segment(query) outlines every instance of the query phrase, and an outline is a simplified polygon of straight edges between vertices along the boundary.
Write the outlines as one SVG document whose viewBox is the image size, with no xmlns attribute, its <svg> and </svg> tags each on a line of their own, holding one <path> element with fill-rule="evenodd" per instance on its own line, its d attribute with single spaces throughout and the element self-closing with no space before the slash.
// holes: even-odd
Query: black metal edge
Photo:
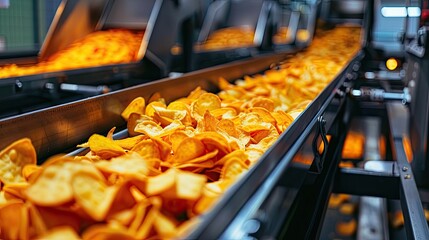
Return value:
<svg viewBox="0 0 429 240">
<path fill-rule="evenodd" d="M 153 82 L 141 84 L 136 86 L 114 92 L 85 99 L 16 116 L 0 119 L 0 148 L 4 148 L 15 140 L 26 137 L 31 139 L 35 147 L 40 161 L 52 155 L 64 152 L 74 148 L 78 144 L 84 142 L 92 133 L 105 133 L 112 127 L 124 128 L 125 122 L 120 116 L 121 111 L 135 98 L 141 96 L 147 99 L 155 92 L 159 92 L 168 102 L 187 95 L 198 86 L 211 91 L 217 91 L 217 81 L 220 76 L 230 80 L 237 79 L 243 76 L 258 73 L 267 69 L 274 63 L 278 63 L 286 58 L 286 54 L 269 54 L 242 61 L 238 61 L 223 65 L 189 73 L 175 79 L 167 78 Z"/>
<path fill-rule="evenodd" d="M 385 172 L 378 172 L 370 171 L 362 169 L 354 168 L 340 168 L 337 175 L 334 185 L 333 192 L 336 193 L 342 193 L 354 195 L 379 197 L 393 199 L 399 199 L 399 195 L 400 183 L 399 174 L 395 174 L 393 171 L 393 167 L 396 168 L 396 166 L 392 166 L 392 172 L 389 173 Z"/>
<path fill-rule="evenodd" d="M 335 95 L 335 90 L 341 86 L 345 78 L 346 72 L 351 71 L 352 62 L 359 60 L 363 57 L 363 53 L 359 52 L 338 74 L 334 79 L 316 98 L 308 107 L 291 125 L 267 151 L 256 164 L 229 189 L 226 192 L 215 206 L 205 215 L 200 216 L 201 221 L 197 228 L 192 231 L 185 239 L 203 239 L 207 238 L 214 239 L 218 238 L 222 232 L 244 205 L 278 165 L 280 161 L 285 161 L 286 168 L 294 155 L 299 148 L 296 148 L 289 154 L 293 146 L 298 143 L 298 140 L 302 142 L 305 138 L 300 137 L 307 136 L 316 122 L 318 117 L 323 113 Z M 288 158 L 285 160 L 281 157 L 288 153 Z M 221 218 L 223 221 L 216 221 Z"/>
<path fill-rule="evenodd" d="M 393 156 L 397 163 L 400 180 L 400 190 L 399 188 L 401 206 L 405 221 L 404 223 L 408 239 L 429 239 L 429 230 L 415 180 L 415 178 L 406 156 L 403 144 L 403 138 L 407 133 L 407 127 L 409 114 L 406 108 L 399 103 L 389 102 L 386 105 L 390 127 Z"/>
</svg>

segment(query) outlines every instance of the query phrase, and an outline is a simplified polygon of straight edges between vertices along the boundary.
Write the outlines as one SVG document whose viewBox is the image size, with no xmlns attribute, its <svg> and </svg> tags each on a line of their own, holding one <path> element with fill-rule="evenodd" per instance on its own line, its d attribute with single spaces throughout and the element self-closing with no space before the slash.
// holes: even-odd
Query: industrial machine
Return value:
<svg viewBox="0 0 429 240">
<path fill-rule="evenodd" d="M 182 237 L 192 239 L 329 239 L 345 236 L 338 235 L 337 221 L 342 221 L 338 210 L 330 207 L 330 197 L 339 194 L 353 195 L 348 201 L 356 203 L 358 210 L 353 213 L 356 225 L 354 231 L 345 237 L 352 239 L 429 239 L 429 231 L 424 209 L 429 200 L 427 189 L 429 124 L 428 73 L 428 29 L 423 18 L 427 12 L 427 1 L 384 1 L 380 0 L 314 1 L 255 1 L 248 20 L 255 28 L 255 46 L 215 51 L 197 51 L 193 53 L 200 70 L 186 73 L 177 77 L 159 79 L 84 99 L 0 119 L 0 149 L 22 136 L 31 138 L 38 154 L 39 162 L 57 153 L 81 154 L 74 148 L 94 133 L 106 134 L 113 125 L 122 130 L 113 137 L 120 138 L 128 135 L 125 124 L 119 113 L 138 95 L 147 99 L 157 92 L 168 102 L 183 97 L 198 86 L 212 92 L 220 91 L 217 82 L 220 76 L 230 81 L 278 67 L 281 62 L 310 45 L 317 27 L 330 28 L 338 24 L 359 24 L 363 30 L 361 50 L 307 107 L 252 168 L 229 189 L 209 212 L 201 216 L 198 223 Z M 0 86 L 13 85 L 4 95 L 26 92 L 27 83 L 46 87 L 47 82 L 59 87 L 61 82 L 82 83 L 83 79 L 101 79 L 105 76 L 119 76 L 128 81 L 133 71 L 147 71 L 145 60 L 158 67 L 159 73 L 168 72 L 166 52 L 177 41 L 175 33 L 168 37 L 164 21 L 171 23 L 171 11 L 190 7 L 192 1 L 165 1 L 154 1 L 147 20 L 146 31 L 150 34 L 143 36 L 140 62 L 66 72 L 58 83 L 59 76 L 38 75 L 0 80 Z M 202 25 L 199 38 L 201 42 L 218 26 L 232 26 L 243 19 L 237 17 L 240 1 L 215 1 L 205 14 L 207 21 Z M 104 15 L 101 11 L 93 24 L 88 26 L 87 31 L 109 25 L 122 24 L 133 27 L 142 27 L 132 19 L 121 19 L 122 11 L 132 12 L 131 1 L 108 1 L 103 10 L 111 14 Z M 347 160 L 343 152 L 350 132 L 358 133 L 364 146 L 362 155 Z M 53 45 L 66 30 L 54 25 L 42 53 L 42 57 L 60 45 Z M 294 39 L 286 44 L 274 44 L 272 38 L 277 28 L 287 25 Z M 403 227 L 393 227 L 391 217 L 396 211 L 403 215 Z M 299 29 L 306 29 L 311 36 L 304 42 L 296 38 Z M 68 1 L 77 5 L 100 4 L 105 1 Z M 174 16 L 185 20 L 190 11 Z M 65 4 L 64 13 L 72 14 Z M 58 17 L 56 25 L 66 20 Z M 179 26 L 175 26 L 173 33 L 179 32 Z M 348 162 L 352 165 L 344 168 L 344 162 Z M 168 74 L 158 74 L 160 78 Z M 158 17 L 152 18 L 155 11 Z"/>
</svg>

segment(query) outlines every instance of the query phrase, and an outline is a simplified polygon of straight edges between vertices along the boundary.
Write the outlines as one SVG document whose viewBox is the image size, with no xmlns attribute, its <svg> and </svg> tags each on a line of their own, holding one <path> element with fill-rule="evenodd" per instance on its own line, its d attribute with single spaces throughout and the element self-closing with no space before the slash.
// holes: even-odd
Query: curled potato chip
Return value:
<svg viewBox="0 0 429 240">
<path fill-rule="evenodd" d="M 230 157 L 225 163 L 225 165 L 223 166 L 220 178 L 223 179 L 229 180 L 238 178 L 243 173 L 247 172 L 248 167 L 244 162 L 243 160 L 237 157 Z"/>
<path fill-rule="evenodd" d="M 74 229 L 68 226 L 61 226 L 49 230 L 48 232 L 36 238 L 36 239 L 53 240 L 61 240 L 65 239 L 70 240 L 77 240 L 81 239 L 77 233 Z"/>
<path fill-rule="evenodd" d="M 150 140 L 145 140 L 141 141 L 137 144 L 132 147 L 131 150 L 132 151 L 139 153 L 142 158 L 144 159 L 157 158 L 161 158 L 160 150 L 154 141 L 149 139 Z"/>
<path fill-rule="evenodd" d="M 192 104 L 191 106 L 192 112 L 193 117 L 197 119 L 197 120 L 201 118 L 203 118 L 202 117 L 206 111 L 209 111 L 217 109 L 221 107 L 221 101 L 217 95 L 210 93 L 203 93 Z"/>
<path fill-rule="evenodd" d="M 24 203 L 16 202 L 12 202 L 7 204 L 0 207 L 0 228 L 1 230 L 0 235 L 1 239 L 28 239 L 29 235 L 28 228 L 29 221 L 28 216 L 28 212 L 26 208 Z"/>
<path fill-rule="evenodd" d="M 344 236 L 349 236 L 353 235 L 356 231 L 357 225 L 357 223 L 355 219 L 353 219 L 347 222 L 339 222 L 336 226 L 336 232 L 341 235 Z"/>
<path fill-rule="evenodd" d="M 99 179 L 103 178 L 102 174 L 97 169 L 93 164 L 71 160 L 70 158 L 57 158 L 61 160 L 56 160 L 51 164 L 45 167 L 42 172 L 34 181 L 35 182 L 25 190 L 25 194 L 29 200 L 38 205 L 43 206 L 58 206 L 73 200 L 73 191 L 71 187 L 71 179 L 75 172 L 84 171 L 93 176 Z"/>
<path fill-rule="evenodd" d="M 111 240 L 115 239 L 128 240 L 134 240 L 136 239 L 132 234 L 128 232 L 126 228 L 115 226 L 116 227 L 109 225 L 104 224 L 100 224 L 98 225 L 94 225 L 84 231 L 82 238 L 84 240 L 94 240 L 92 239 L 106 240 L 110 239 Z"/>
<path fill-rule="evenodd" d="M 205 176 L 198 174 L 191 173 L 171 168 L 165 172 L 157 176 L 149 178 L 146 185 L 146 194 L 150 196 L 159 195 L 163 193 L 168 193 L 169 197 L 174 197 L 182 199 L 194 200 L 200 197 L 202 189 L 207 180 Z"/>
<path fill-rule="evenodd" d="M 127 127 L 128 133 L 131 137 L 132 136 L 140 135 L 142 133 L 135 132 L 134 130 L 137 124 L 141 122 L 146 120 L 151 121 L 153 121 L 153 118 L 146 115 L 136 114 L 138 113 L 132 113 L 129 117 L 128 121 L 127 122 Z"/>
<path fill-rule="evenodd" d="M 153 106 L 158 107 L 166 108 L 166 107 L 165 103 L 158 101 L 152 101 L 154 102 L 150 102 L 147 106 L 145 111 L 145 115 L 149 117 L 154 117 L 156 111 Z"/>
<path fill-rule="evenodd" d="M 194 159 L 201 156 L 205 154 L 205 147 L 203 143 L 199 140 L 197 138 L 189 137 L 183 140 L 179 145 L 176 152 L 174 152 L 174 156 L 173 161 L 176 162 L 183 163 L 192 159 Z"/>
<path fill-rule="evenodd" d="M 214 149 L 218 149 L 220 152 L 227 153 L 231 152 L 231 150 L 228 142 L 226 138 L 222 135 L 216 132 L 205 132 L 194 135 L 196 136 L 194 137 L 198 139 L 206 146 L 204 147 L 210 151 Z"/>
<path fill-rule="evenodd" d="M 158 236 L 164 239 L 170 239 L 175 237 L 176 235 L 176 228 L 177 224 L 175 220 L 169 217 L 168 217 L 161 213 L 159 213 L 155 219 L 153 225 L 155 230 L 158 234 Z"/>
<path fill-rule="evenodd" d="M 116 158 L 112 158 L 110 161 L 102 160 L 95 163 L 95 166 L 104 172 L 111 173 L 116 173 L 128 178 L 135 179 L 139 179 L 144 180 L 149 173 L 148 165 L 146 161 L 142 157 L 139 153 L 131 151 Z"/>
<path fill-rule="evenodd" d="M 8 193 L 15 196 L 16 197 L 21 199 L 25 199 L 26 198 L 24 192 L 28 187 L 30 185 L 26 182 L 21 182 L 23 183 L 16 183 L 6 184 L 3 188 L 2 190 L 6 193 Z"/>
<path fill-rule="evenodd" d="M 137 144 L 141 141 L 147 139 L 147 137 L 142 135 L 136 135 L 138 136 L 123 138 L 125 139 L 114 140 L 115 143 L 121 147 L 126 150 L 130 150 L 131 149 Z"/>
<path fill-rule="evenodd" d="M 26 138 L 18 140 L 13 143 L 0 152 L 0 182 L 9 183 L 23 182 L 26 180 L 22 175 L 22 170 L 25 165 L 30 164 L 35 164 L 37 159 L 35 150 L 32 144 L 30 139 Z"/>
<path fill-rule="evenodd" d="M 97 155 L 105 159 L 108 159 L 122 155 L 125 153 L 124 149 L 121 147 L 111 139 L 105 137 L 98 134 L 94 134 L 89 138 L 88 143 L 90 148 L 92 152 L 93 152 Z"/>
<path fill-rule="evenodd" d="M 71 182 L 71 185 L 73 193 L 77 203 L 95 220 L 100 221 L 104 220 L 109 210 L 119 188 L 113 186 L 109 187 L 100 179 L 96 178 L 92 175 L 85 172 L 78 172 L 73 175 Z"/>
<path fill-rule="evenodd" d="M 145 102 L 144 98 L 140 97 L 137 97 L 127 106 L 121 114 L 122 117 L 126 120 L 128 120 L 129 116 L 133 113 L 144 114 L 145 110 Z"/>
</svg>

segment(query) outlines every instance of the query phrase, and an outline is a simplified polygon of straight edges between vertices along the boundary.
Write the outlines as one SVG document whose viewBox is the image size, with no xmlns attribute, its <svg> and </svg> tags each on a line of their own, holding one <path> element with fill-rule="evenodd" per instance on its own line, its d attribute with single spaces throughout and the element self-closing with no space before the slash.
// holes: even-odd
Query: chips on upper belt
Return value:
<svg viewBox="0 0 429 240">
<path fill-rule="evenodd" d="M 15 141 L 10 145 L 0 152 L 0 182 L 7 183 L 24 182 L 25 180 L 22 174 L 22 170 L 25 165 L 30 164 L 35 164 L 37 159 L 35 150 L 32 144 L 30 139 L 26 138 Z"/>
</svg>

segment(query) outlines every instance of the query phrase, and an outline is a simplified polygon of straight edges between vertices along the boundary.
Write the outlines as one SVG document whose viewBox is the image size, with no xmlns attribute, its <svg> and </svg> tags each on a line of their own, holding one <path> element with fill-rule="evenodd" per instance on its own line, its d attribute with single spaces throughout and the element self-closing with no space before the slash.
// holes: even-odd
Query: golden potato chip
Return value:
<svg viewBox="0 0 429 240">
<path fill-rule="evenodd" d="M 156 111 L 155 112 L 154 106 L 165 108 L 166 108 L 166 107 L 165 103 L 157 101 L 152 101 L 154 102 L 150 102 L 147 106 L 145 111 L 145 115 L 149 117 L 153 117 Z"/>
<path fill-rule="evenodd" d="M 127 121 L 131 113 L 145 114 L 145 102 L 144 98 L 140 97 L 137 97 L 127 106 L 121 114 L 122 117 Z"/>
<path fill-rule="evenodd" d="M 145 140 L 141 141 L 137 144 L 131 148 L 131 151 L 138 152 L 143 159 L 157 158 L 161 158 L 160 150 L 159 149 L 156 143 L 149 139 L 150 140 Z"/>
<path fill-rule="evenodd" d="M 109 210 L 119 188 L 114 186 L 108 187 L 104 182 L 97 178 L 92 175 L 85 172 L 77 172 L 72 176 L 71 185 L 75 200 L 94 220 L 99 221 L 104 220 Z"/>
<path fill-rule="evenodd" d="M 187 114 L 187 110 L 183 110 L 169 109 L 162 107 L 156 106 L 152 106 L 155 112 L 154 113 L 154 119 L 158 120 L 164 126 L 171 124 L 174 120 L 178 120 L 181 121 L 185 118 Z"/>
<path fill-rule="evenodd" d="M 181 142 L 185 139 L 191 137 L 184 131 L 178 130 L 180 131 L 176 131 L 170 135 L 169 136 L 169 142 L 171 143 L 171 147 L 173 152 L 176 152 Z"/>
<path fill-rule="evenodd" d="M 73 191 L 71 185 L 70 186 L 72 176 L 77 172 L 84 171 L 98 179 L 103 179 L 102 175 L 94 165 L 86 162 L 81 162 L 72 160 L 69 158 L 62 158 L 62 161 L 57 161 L 45 167 L 42 172 L 34 181 L 35 182 L 25 190 L 25 194 L 30 201 L 41 206 L 58 206 L 73 200 Z"/>
<path fill-rule="evenodd" d="M 23 167 L 22 172 L 23 177 L 28 181 L 30 181 L 41 173 L 42 169 L 41 167 L 35 164 L 28 164 Z"/>
<path fill-rule="evenodd" d="M 149 200 L 145 201 L 146 200 L 139 202 L 134 206 L 132 210 L 134 211 L 134 217 L 132 220 L 128 229 L 129 231 L 130 232 L 134 234 L 138 231 L 139 228 L 142 224 L 145 219 L 147 212 L 147 211 L 151 205 L 151 203 Z"/>
<path fill-rule="evenodd" d="M 150 196 L 157 195 L 168 192 L 173 195 L 177 198 L 183 199 L 194 200 L 198 198 L 201 194 L 202 189 L 207 180 L 205 176 L 203 175 L 186 172 L 171 168 L 165 172 L 157 176 L 149 178 L 146 185 L 146 194 Z"/>
<path fill-rule="evenodd" d="M 164 215 L 165 214 L 159 213 L 155 219 L 153 223 L 154 228 L 160 238 L 165 239 L 170 239 L 175 237 L 176 235 L 176 228 L 177 224 L 175 220 Z"/>
<path fill-rule="evenodd" d="M 260 97 L 256 97 L 251 100 L 249 104 L 251 108 L 252 107 L 259 107 L 265 109 L 270 112 L 274 110 L 274 104 L 273 100 L 269 99 L 270 98 Z"/>
<path fill-rule="evenodd" d="M 237 157 L 231 157 L 226 161 L 224 166 L 223 166 L 220 178 L 225 180 L 235 179 L 237 178 L 248 170 L 248 166 L 245 164 L 243 160 Z"/>
<path fill-rule="evenodd" d="M 131 149 L 137 144 L 141 141 L 146 139 L 148 138 L 142 135 L 136 135 L 138 136 L 123 138 L 125 139 L 114 140 L 115 143 L 121 147 L 126 150 L 130 150 Z"/>
<path fill-rule="evenodd" d="M 0 207 L 0 230 L 1 228 L 0 237 L 2 239 L 28 239 L 28 227 L 29 221 L 28 216 L 28 212 L 24 204 L 24 203 L 15 202 L 11 202 L 11 203 L 4 205 Z"/>
<path fill-rule="evenodd" d="M 45 207 L 30 205 L 29 209 L 30 211 L 30 216 L 33 222 L 34 217 L 38 218 L 40 217 L 43 221 L 43 223 L 39 223 L 46 226 L 46 229 L 50 229 L 62 226 L 68 226 L 72 228 L 77 232 L 81 231 L 81 227 L 87 225 L 92 222 L 92 220 L 86 219 L 81 218 L 80 213 L 76 209 L 72 207 L 68 208 L 59 208 Z M 84 216 L 87 217 L 87 215 Z"/>
<path fill-rule="evenodd" d="M 263 120 L 258 114 L 254 113 L 250 113 L 246 114 L 240 114 L 239 117 L 239 122 L 234 124 L 237 126 L 241 129 L 245 131 L 250 133 L 252 132 L 264 130 L 269 130 L 272 125 L 272 124 L 263 121 Z"/>
<path fill-rule="evenodd" d="M 135 213 L 136 211 L 132 208 L 130 209 L 126 209 L 110 214 L 106 217 L 106 221 L 109 222 L 115 222 L 120 224 L 125 227 L 129 226 L 131 223 L 131 222 L 135 217 Z"/>
<path fill-rule="evenodd" d="M 215 163 L 218 165 L 224 165 L 229 159 L 234 158 L 239 158 L 242 162 L 246 162 L 248 158 L 248 156 L 245 151 L 241 150 L 236 150 L 224 156 L 217 162 Z"/>
<path fill-rule="evenodd" d="M 0 182 L 9 183 L 23 182 L 26 180 L 22 175 L 22 168 L 27 164 L 35 164 L 37 160 L 36 153 L 30 139 L 24 138 L 16 141 L 4 149 L 0 153 Z"/>
<path fill-rule="evenodd" d="M 216 126 L 219 121 L 218 119 L 217 119 L 207 111 L 204 114 L 203 118 L 201 118 L 198 122 L 196 130 L 196 132 L 205 132 L 216 131 Z"/>
<path fill-rule="evenodd" d="M 174 152 L 174 156 L 172 160 L 175 162 L 183 163 L 192 159 L 194 159 L 201 156 L 205 154 L 205 147 L 203 143 L 199 140 L 197 138 L 189 137 L 183 140 L 179 145 L 176 152 Z"/>
<path fill-rule="evenodd" d="M 110 159 L 110 158 L 119 156 L 125 154 L 125 150 L 121 147 L 111 139 L 105 137 L 98 134 L 94 134 L 89 138 L 88 143 L 90 148 L 92 152 L 93 152 L 97 155 L 105 159 Z"/>
<path fill-rule="evenodd" d="M 72 240 L 77 240 L 81 239 L 77 233 L 74 229 L 68 226 L 61 226 L 49 230 L 47 233 L 40 236 L 35 239 L 54 240 L 65 240 L 63 239 Z"/>
<path fill-rule="evenodd" d="M 141 122 L 146 120 L 149 121 L 153 121 L 153 118 L 146 115 L 136 114 L 138 113 L 132 113 L 129 117 L 129 118 L 127 122 L 127 128 L 129 136 L 134 136 L 142 134 L 134 131 L 134 130 L 137 124 Z"/>
<path fill-rule="evenodd" d="M 173 163 L 173 167 L 179 169 L 192 167 L 205 168 L 209 168 L 214 167 L 216 161 L 210 160 L 216 157 L 219 151 L 216 149 L 211 152 L 207 153 L 206 154 L 201 156 L 182 163 L 179 162 Z M 190 170 L 188 169 L 188 171 L 192 171 Z"/>
<path fill-rule="evenodd" d="M 157 137 L 161 137 L 166 136 L 172 133 L 177 130 L 181 130 L 185 128 L 185 127 L 180 121 L 176 120 L 174 120 L 169 125 L 164 128 L 163 128 L 152 121 L 143 121 L 137 124 L 134 131 L 138 132 L 143 133 L 151 138 Z"/>
<path fill-rule="evenodd" d="M 217 95 L 210 93 L 203 93 L 192 104 L 191 106 L 192 112 L 193 117 L 198 120 L 204 116 L 205 112 L 217 109 L 221 107 L 221 101 Z"/>
<path fill-rule="evenodd" d="M 174 169 L 170 169 L 165 172 L 157 176 L 151 177 L 148 178 L 146 185 L 145 194 L 149 196 L 158 195 L 167 190 L 173 187 L 176 181 L 176 170 Z"/>
<path fill-rule="evenodd" d="M 181 199 L 195 200 L 199 198 L 201 195 L 202 190 L 207 180 L 207 178 L 203 175 L 191 173 L 183 171 L 181 171 L 176 174 L 176 196 Z"/>
<path fill-rule="evenodd" d="M 158 137 L 156 137 L 152 138 L 153 141 L 157 146 L 160 152 L 161 158 L 161 160 L 165 161 L 169 161 L 169 160 L 171 156 L 171 145 L 162 139 Z"/>
<path fill-rule="evenodd" d="M 109 161 L 103 160 L 96 162 L 95 165 L 97 168 L 104 172 L 111 173 L 116 173 L 128 178 L 134 179 L 138 179 L 142 180 L 146 178 L 149 173 L 148 163 L 142 157 L 139 153 L 131 151 L 117 158 L 113 158 Z"/>
<path fill-rule="evenodd" d="M 339 235 L 344 236 L 351 236 L 356 232 L 357 224 L 357 223 L 355 219 L 351 219 L 350 221 L 346 222 L 339 222 L 336 226 L 336 231 Z"/>
<path fill-rule="evenodd" d="M 202 88 L 198 86 L 197 88 L 196 88 L 192 91 L 191 92 L 188 96 L 187 98 L 190 99 L 197 99 L 203 94 L 208 92 L 202 89 L 200 89 Z"/>
<path fill-rule="evenodd" d="M 210 115 L 211 114 L 215 117 L 220 120 L 221 119 L 230 119 L 235 117 L 236 115 L 237 117 L 237 112 L 234 108 L 230 107 L 220 107 L 222 108 L 215 109 L 210 111 Z"/>
<path fill-rule="evenodd" d="M 112 240 L 116 239 L 127 240 L 135 240 L 136 238 L 124 228 L 116 227 L 112 227 L 111 225 L 99 224 L 98 225 L 94 225 L 85 230 L 82 235 L 82 239 L 85 240 L 95 240 L 93 239 L 102 240 Z"/>
<path fill-rule="evenodd" d="M 212 151 L 214 149 L 218 149 L 220 152 L 227 153 L 231 152 L 228 141 L 227 140 L 224 136 L 216 132 L 204 132 L 195 135 L 195 138 L 199 139 L 205 146 L 208 151 Z"/>
<path fill-rule="evenodd" d="M 22 199 L 26 199 L 24 192 L 28 187 L 30 185 L 26 182 L 21 182 L 23 183 L 16 183 L 6 184 L 3 188 L 2 190 L 6 193 L 8 193 L 17 197 L 18 198 Z"/>
<path fill-rule="evenodd" d="M 32 204 L 29 201 L 28 203 L 27 201 L 26 206 L 28 210 L 29 217 L 29 221 L 31 224 L 31 228 L 33 229 L 34 233 L 30 233 L 30 235 L 34 235 L 39 236 L 45 234 L 48 230 L 46 225 L 40 213 L 36 207 Z"/>
</svg>

